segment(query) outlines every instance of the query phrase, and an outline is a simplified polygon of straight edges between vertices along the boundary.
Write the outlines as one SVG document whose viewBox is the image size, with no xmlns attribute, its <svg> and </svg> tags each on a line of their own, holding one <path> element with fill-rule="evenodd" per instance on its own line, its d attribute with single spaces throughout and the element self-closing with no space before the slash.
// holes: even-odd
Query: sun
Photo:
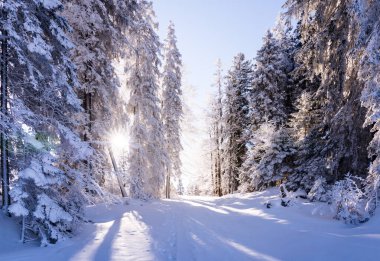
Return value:
<svg viewBox="0 0 380 261">
<path fill-rule="evenodd" d="M 109 137 L 110 143 L 112 150 L 115 154 L 119 154 L 119 155 L 124 152 L 128 151 L 129 145 L 129 136 L 126 131 L 114 131 L 110 133 Z"/>
</svg>

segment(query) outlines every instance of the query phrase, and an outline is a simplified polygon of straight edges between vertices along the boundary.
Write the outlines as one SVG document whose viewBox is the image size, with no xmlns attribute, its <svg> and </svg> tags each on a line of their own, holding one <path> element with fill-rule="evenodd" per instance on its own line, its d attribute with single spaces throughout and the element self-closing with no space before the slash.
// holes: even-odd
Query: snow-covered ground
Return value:
<svg viewBox="0 0 380 261">
<path fill-rule="evenodd" d="M 8 217 L 0 216 L 0 261 L 37 260 L 51 260 L 55 261 L 66 260 L 80 261 L 81 260 L 201 260 L 214 261 L 229 260 L 380 260 L 380 213 L 368 222 L 359 226 L 352 226 L 333 220 L 328 205 L 304 202 L 298 199 L 291 207 L 281 207 L 277 191 L 273 189 L 268 191 L 243 195 L 233 195 L 221 198 L 207 197 L 186 197 L 176 200 L 166 200 L 147 202 L 129 201 L 129 205 L 95 206 L 88 208 L 88 215 L 94 223 L 85 224 L 78 236 L 47 248 L 42 248 L 32 244 L 18 244 L 18 227 Z M 271 208 L 265 207 L 267 202 L 273 203 Z"/>
</svg>

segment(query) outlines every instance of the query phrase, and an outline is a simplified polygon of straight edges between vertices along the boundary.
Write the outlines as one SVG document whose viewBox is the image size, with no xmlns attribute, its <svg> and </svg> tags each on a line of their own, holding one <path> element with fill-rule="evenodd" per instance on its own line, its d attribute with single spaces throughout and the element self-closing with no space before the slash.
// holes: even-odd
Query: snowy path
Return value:
<svg viewBox="0 0 380 261">
<path fill-rule="evenodd" d="M 0 228 L 0 242 L 4 242 L 6 236 L 8 242 L 0 248 L 0 261 L 15 260 L 51 260 L 55 261 L 66 260 L 129 260 L 133 261 L 144 260 L 205 260 L 209 261 L 236 260 L 380 260 L 380 215 L 364 225 L 356 227 L 345 225 L 326 216 L 312 215 L 313 210 L 322 205 L 301 202 L 289 208 L 279 207 L 279 201 L 274 192 L 267 192 L 221 198 L 203 197 L 185 197 L 180 200 L 167 200 L 148 202 L 133 201 L 128 205 L 120 205 L 109 207 L 102 206 L 90 207 L 87 212 L 95 224 L 86 224 L 79 236 L 53 247 L 41 248 L 28 245 L 20 247 L 16 241 L 18 235 L 8 230 L 2 235 L 3 228 Z M 8 227 L 14 227 L 7 218 L 1 217 L 0 225 L 8 223 Z M 264 205 L 269 199 L 275 207 L 267 209 Z"/>
</svg>

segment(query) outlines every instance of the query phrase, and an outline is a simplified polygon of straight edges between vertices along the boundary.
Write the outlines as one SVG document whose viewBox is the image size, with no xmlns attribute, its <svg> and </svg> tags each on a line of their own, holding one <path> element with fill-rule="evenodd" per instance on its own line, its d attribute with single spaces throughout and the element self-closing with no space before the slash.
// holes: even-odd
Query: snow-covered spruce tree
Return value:
<svg viewBox="0 0 380 261">
<path fill-rule="evenodd" d="M 263 47 L 258 51 L 256 59 L 256 66 L 253 74 L 252 85 L 249 97 L 249 115 L 250 121 L 249 126 L 246 130 L 247 141 L 247 155 L 240 171 L 240 177 L 241 183 L 240 190 L 244 192 L 260 189 L 273 185 L 282 178 L 281 175 L 285 174 L 285 166 L 283 171 L 274 170 L 273 165 L 278 165 L 279 161 L 283 162 L 291 151 L 290 138 L 285 136 L 289 133 L 284 126 L 287 121 L 288 114 L 291 110 L 288 105 L 288 92 L 287 87 L 290 81 L 289 74 L 293 67 L 291 56 L 292 42 L 288 33 L 290 29 L 285 29 L 279 25 L 276 29 L 276 37 L 274 37 L 271 31 L 268 31 L 264 39 Z M 266 164 L 268 164 L 268 170 L 264 170 Z M 265 149 L 259 149 L 263 145 Z M 273 171 L 279 172 L 275 175 Z M 273 150 L 268 150 L 273 146 Z"/>
<path fill-rule="evenodd" d="M 9 42 L 10 64 L 9 77 L 10 89 L 9 102 L 11 109 L 10 116 L 6 123 L 1 125 L 2 131 L 7 130 L 8 138 L 12 148 L 10 166 L 11 170 L 14 175 L 11 193 L 12 205 L 8 210 L 17 217 L 22 217 L 24 228 L 38 236 L 42 240 L 42 244 L 53 243 L 71 233 L 78 221 L 82 219 L 82 214 L 85 198 L 83 187 L 96 190 L 93 180 L 83 172 L 79 171 L 81 162 L 88 157 L 91 151 L 87 143 L 82 142 L 76 131 L 83 122 L 83 113 L 79 100 L 74 91 L 74 86 L 78 85 L 73 64 L 69 56 L 69 50 L 73 46 L 66 36 L 68 26 L 65 20 L 57 14 L 64 8 L 58 0 L 52 1 L 27 0 L 23 1 L 1 1 L 3 14 L 0 21 L 0 26 L 5 29 L 10 37 Z"/>
<path fill-rule="evenodd" d="M 70 36 L 76 46 L 70 54 L 77 69 L 78 80 L 80 84 L 76 91 L 82 101 L 82 105 L 87 115 L 86 123 L 81 130 L 82 139 L 89 142 L 94 150 L 93 154 L 86 162 L 89 171 L 97 180 L 100 184 L 104 183 L 104 175 L 110 169 L 108 152 L 106 146 L 108 137 L 112 130 L 117 128 L 121 129 L 126 117 L 126 112 L 124 111 L 125 103 L 121 97 L 119 84 L 113 63 L 124 56 L 127 43 L 127 39 L 124 32 L 128 26 L 132 26 L 133 11 L 136 7 L 134 1 L 66 0 L 64 14 L 72 28 Z"/>
<path fill-rule="evenodd" d="M 291 22 L 285 14 L 281 14 L 278 18 L 276 24 L 272 30 L 274 38 L 276 39 L 278 47 L 280 50 L 280 56 L 281 60 L 278 64 L 281 71 L 285 73 L 287 77 L 286 82 L 284 89 L 285 93 L 284 103 L 285 107 L 285 111 L 289 120 L 289 115 L 295 111 L 295 101 L 299 97 L 301 92 L 305 89 L 308 89 L 303 85 L 309 86 L 309 83 L 303 82 L 302 73 L 299 80 L 296 76 L 297 75 L 296 71 L 299 69 L 295 61 L 296 55 L 301 45 L 300 39 L 301 39 L 299 27 L 298 23 L 294 29 Z"/>
<path fill-rule="evenodd" d="M 365 118 L 365 109 L 361 107 L 360 98 L 363 85 L 360 81 L 358 75 L 360 59 L 356 55 L 363 44 L 359 35 L 361 31 L 366 32 L 369 28 L 362 30 L 360 21 L 363 17 L 363 9 L 367 7 L 376 9 L 374 1 L 357 1 L 353 0 L 343 1 L 306 1 L 288 0 L 285 5 L 289 9 L 288 13 L 299 20 L 300 40 L 302 46 L 296 53 L 297 72 L 304 74 L 303 82 L 312 83 L 310 88 L 305 89 L 313 98 L 314 107 L 320 110 L 320 119 L 316 120 L 304 140 L 297 156 L 297 172 L 292 183 L 309 191 L 313 187 L 313 183 L 323 177 L 326 181 L 326 185 L 332 185 L 337 181 L 343 179 L 347 172 L 355 176 L 365 176 L 369 165 L 368 154 L 366 148 L 372 138 L 369 131 L 369 127 L 362 128 Z"/>
<path fill-rule="evenodd" d="M 223 115 L 222 92 L 222 82 L 223 78 L 222 73 L 222 66 L 221 61 L 222 60 L 218 59 L 217 64 L 217 70 L 215 74 L 215 81 L 214 85 L 216 88 L 216 94 L 213 99 L 211 105 L 211 113 L 210 117 L 211 123 L 211 133 L 210 137 L 212 145 L 211 147 L 212 151 L 212 173 L 213 193 L 218 196 L 222 196 L 222 189 L 221 185 L 222 177 L 222 159 L 221 161 L 222 153 L 222 142 L 223 120 Z"/>
<path fill-rule="evenodd" d="M 304 91 L 296 102 L 296 111 L 291 116 L 290 124 L 293 130 L 294 136 L 296 140 L 303 140 L 309 133 L 311 129 L 315 123 L 315 117 L 313 117 L 317 110 L 313 106 L 313 101 L 312 96 L 308 91 Z"/>
<path fill-rule="evenodd" d="M 251 139 L 247 157 L 243 165 L 243 169 L 249 174 L 251 184 L 242 183 L 241 188 L 242 191 L 262 190 L 263 189 L 274 186 L 280 183 L 290 170 L 289 165 L 287 161 L 294 151 L 292 144 L 293 144 L 288 129 L 282 127 L 278 128 L 275 124 L 268 122 L 260 125 L 260 128 L 254 132 L 254 135 Z"/>
<path fill-rule="evenodd" d="M 161 119 L 161 109 L 159 105 L 158 92 L 159 65 L 160 61 L 158 56 L 159 54 L 160 43 L 155 30 L 156 25 L 153 20 L 154 14 L 152 7 L 152 2 L 141 0 L 138 4 L 135 26 L 128 29 L 127 33 L 130 44 L 126 68 L 127 78 L 127 87 L 130 91 L 130 99 L 128 105 L 131 116 L 130 145 L 129 166 L 128 170 L 130 187 L 130 196 L 134 198 L 160 198 L 165 172 L 165 166 L 168 160 L 165 148 L 163 125 Z"/>
<path fill-rule="evenodd" d="M 168 161 L 166 177 L 166 197 L 170 198 L 171 177 L 173 177 L 177 180 L 177 184 L 181 179 L 181 166 L 180 153 L 182 149 L 181 140 L 181 133 L 180 122 L 183 116 L 182 101 L 182 93 L 181 70 L 182 66 L 181 55 L 177 47 L 177 42 L 175 34 L 174 24 L 170 21 L 167 38 L 165 44 L 164 62 L 165 62 L 163 74 L 162 87 L 163 88 L 162 95 L 162 117 L 164 129 L 165 141 L 165 145 L 168 156 Z"/>
<path fill-rule="evenodd" d="M 284 63 L 284 49 L 281 48 L 280 41 L 273 37 L 272 31 L 268 31 L 263 40 L 263 47 L 258 51 L 256 59 L 256 67 L 253 76 L 252 85 L 252 89 L 250 97 L 250 114 L 252 122 L 251 128 L 253 131 L 258 128 L 259 128 L 262 123 L 269 121 L 273 122 L 277 126 L 282 126 L 286 121 L 287 116 L 285 104 L 286 98 L 286 93 L 285 89 L 288 82 L 288 77 L 287 72 L 288 64 Z"/>
<path fill-rule="evenodd" d="M 223 120 L 224 122 L 223 138 L 222 175 L 222 190 L 223 194 L 233 193 L 238 189 L 239 183 L 239 171 L 244 159 L 246 152 L 247 137 L 243 133 L 248 129 L 249 123 L 248 113 L 249 111 L 247 98 L 251 89 L 252 67 L 250 61 L 245 60 L 245 56 L 241 53 L 234 57 L 234 63 L 227 76 L 225 104 Z"/>
<path fill-rule="evenodd" d="M 364 85 L 361 95 L 361 100 L 362 104 L 367 110 L 364 126 L 373 128 L 370 130 L 374 133 L 373 138 L 368 147 L 368 155 L 372 160 L 369 169 L 369 174 L 366 179 L 366 192 L 368 199 L 366 205 L 366 211 L 372 216 L 375 212 L 375 208 L 379 205 L 380 175 L 380 151 L 379 147 L 380 141 L 380 113 L 380 100 L 379 96 L 380 80 L 380 73 L 379 69 L 380 63 L 380 23 L 379 19 L 380 7 L 380 3 L 365 1 L 366 5 L 366 8 L 362 10 L 361 16 L 357 16 L 361 19 L 361 31 L 359 35 L 359 39 L 364 44 L 363 49 L 354 55 L 353 55 L 352 59 L 356 58 L 357 54 L 361 54 L 359 76 L 361 81 Z"/>
<path fill-rule="evenodd" d="M 307 190 L 311 190 L 309 196 L 311 200 L 327 200 L 325 195 L 315 193 L 315 188 L 319 184 L 325 187 L 318 190 L 327 192 L 326 179 L 322 177 L 316 178 L 314 182 L 312 177 L 306 173 L 316 173 L 319 169 L 322 173 L 324 168 L 323 157 L 315 157 L 315 155 L 320 155 L 320 144 L 323 143 L 323 138 L 317 126 L 322 126 L 322 120 L 323 116 L 321 111 L 320 104 L 309 91 L 303 91 L 296 101 L 295 112 L 291 114 L 290 121 L 291 132 L 290 133 L 294 141 L 296 150 L 294 154 L 293 161 L 294 164 L 291 173 L 287 179 L 287 187 L 292 190 L 296 190 L 299 186 L 299 184 L 308 184 Z M 325 182 L 320 182 L 322 180 Z"/>
</svg>

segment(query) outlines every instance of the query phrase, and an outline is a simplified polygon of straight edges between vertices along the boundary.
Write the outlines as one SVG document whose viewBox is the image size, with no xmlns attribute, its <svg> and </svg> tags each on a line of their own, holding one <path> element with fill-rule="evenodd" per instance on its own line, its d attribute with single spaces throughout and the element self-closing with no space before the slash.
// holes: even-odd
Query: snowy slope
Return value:
<svg viewBox="0 0 380 261">
<path fill-rule="evenodd" d="M 84 225 L 77 237 L 48 248 L 41 248 L 31 244 L 23 245 L 17 242 L 18 238 L 16 226 L 8 217 L 0 216 L 0 261 L 15 260 L 52 260 L 56 261 L 63 260 L 198 260 L 309 260 L 380 260 L 380 213 L 370 221 L 360 226 L 349 226 L 332 219 L 328 206 L 318 203 L 308 203 L 301 200 L 286 208 L 281 206 L 276 189 L 264 192 L 241 195 L 233 195 L 221 198 L 205 197 L 184 197 L 179 200 L 166 200 L 149 202 L 131 201 L 129 205 L 97 206 L 88 208 L 88 215 L 95 223 Z M 266 208 L 267 201 L 272 203 L 272 208 Z"/>
</svg>

